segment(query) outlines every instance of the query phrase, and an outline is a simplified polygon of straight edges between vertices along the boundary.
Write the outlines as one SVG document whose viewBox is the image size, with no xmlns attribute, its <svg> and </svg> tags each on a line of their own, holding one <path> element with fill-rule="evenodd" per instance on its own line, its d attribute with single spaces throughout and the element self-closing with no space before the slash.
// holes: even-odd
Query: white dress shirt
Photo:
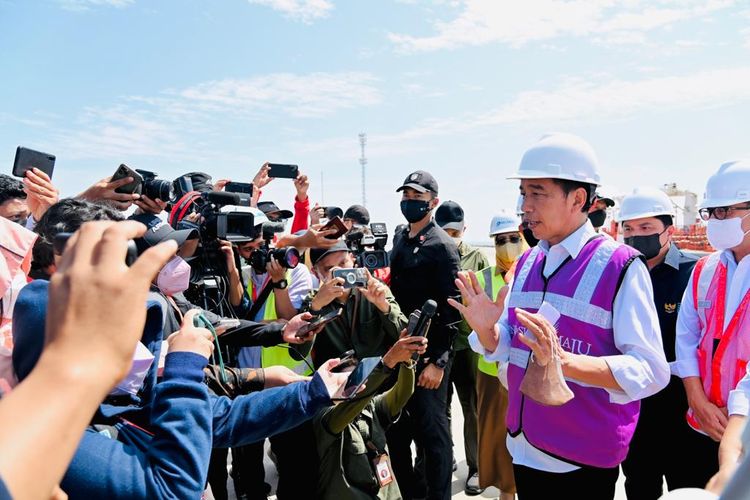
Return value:
<svg viewBox="0 0 750 500">
<path fill-rule="evenodd" d="M 651 396 L 665 387 L 669 381 L 670 371 L 665 357 L 658 318 L 653 299 L 653 291 L 648 269 L 639 258 L 629 266 L 613 303 L 613 325 L 615 346 L 623 354 L 602 356 L 622 390 L 606 389 L 612 403 L 624 404 Z M 522 465 L 544 471 L 561 473 L 576 470 L 577 466 L 554 458 L 528 443 L 522 433 L 515 437 L 507 436 L 507 446 L 515 464 Z M 547 278 L 569 257 L 576 258 L 587 242 L 596 235 L 592 225 L 588 221 L 557 245 L 550 246 L 546 241 L 540 241 L 538 245 L 546 257 L 543 273 Z M 498 322 L 499 336 L 498 346 L 494 352 L 486 350 L 479 341 L 478 335 L 473 331 L 469 337 L 469 343 L 474 351 L 485 356 L 488 361 L 507 362 L 509 358 L 511 339 L 507 308 L 512 292 L 506 296 L 504 310 Z M 582 382 L 566 378 L 571 383 L 588 386 Z"/>
<path fill-rule="evenodd" d="M 682 378 L 700 376 L 697 352 L 698 345 L 701 339 L 701 331 L 698 313 L 695 307 L 693 296 L 693 274 L 690 278 L 684 293 L 676 325 L 676 360 L 669 364 L 673 374 Z M 727 269 L 727 285 L 725 295 L 725 306 L 724 329 L 727 327 L 745 295 L 750 287 L 750 256 L 745 256 L 738 265 L 731 250 L 725 250 L 720 254 L 720 259 Z"/>
</svg>

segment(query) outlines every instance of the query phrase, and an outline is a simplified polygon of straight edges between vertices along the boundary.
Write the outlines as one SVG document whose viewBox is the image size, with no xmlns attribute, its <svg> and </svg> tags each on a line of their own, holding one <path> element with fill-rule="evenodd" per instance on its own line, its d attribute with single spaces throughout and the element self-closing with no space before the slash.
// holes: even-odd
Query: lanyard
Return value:
<svg viewBox="0 0 750 500">
<path fill-rule="evenodd" d="M 252 293 L 252 300 L 254 304 L 256 302 L 258 297 L 261 292 L 269 282 L 271 278 L 269 274 L 264 281 L 262 286 L 258 287 L 255 286 L 255 282 L 253 280 Z M 250 279 L 252 280 L 252 275 Z"/>
</svg>

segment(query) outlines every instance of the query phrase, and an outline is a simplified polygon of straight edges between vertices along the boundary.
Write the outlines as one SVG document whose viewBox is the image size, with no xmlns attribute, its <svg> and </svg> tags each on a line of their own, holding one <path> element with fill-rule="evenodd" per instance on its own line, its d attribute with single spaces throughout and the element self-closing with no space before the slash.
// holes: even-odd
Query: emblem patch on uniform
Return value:
<svg viewBox="0 0 750 500">
<path fill-rule="evenodd" d="M 674 304 L 665 303 L 664 305 L 664 309 L 667 314 L 674 314 L 677 308 L 677 304 L 672 303 Z"/>
</svg>

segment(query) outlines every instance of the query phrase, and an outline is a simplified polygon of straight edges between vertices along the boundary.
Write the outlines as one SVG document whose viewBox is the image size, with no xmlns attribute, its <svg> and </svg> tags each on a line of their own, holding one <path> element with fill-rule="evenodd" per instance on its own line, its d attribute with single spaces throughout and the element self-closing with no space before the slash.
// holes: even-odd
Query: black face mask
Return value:
<svg viewBox="0 0 750 500">
<path fill-rule="evenodd" d="M 527 227 L 525 222 L 522 224 L 523 228 L 522 232 L 525 240 L 529 247 L 534 247 L 538 245 L 539 240 L 534 237 L 532 230 Z"/>
<path fill-rule="evenodd" d="M 409 223 L 415 223 L 423 219 L 430 210 L 429 201 L 419 200 L 402 200 L 400 204 L 400 208 L 403 215 Z"/>
<path fill-rule="evenodd" d="M 607 214 L 605 210 L 597 210 L 590 213 L 589 212 L 588 217 L 594 227 L 595 228 L 599 228 L 603 226 L 605 222 Z"/>
<path fill-rule="evenodd" d="M 637 250 L 648 260 L 655 258 L 659 253 L 663 246 L 660 242 L 660 237 L 663 232 L 644 236 L 633 236 L 624 238 L 624 243 L 629 246 Z"/>
</svg>

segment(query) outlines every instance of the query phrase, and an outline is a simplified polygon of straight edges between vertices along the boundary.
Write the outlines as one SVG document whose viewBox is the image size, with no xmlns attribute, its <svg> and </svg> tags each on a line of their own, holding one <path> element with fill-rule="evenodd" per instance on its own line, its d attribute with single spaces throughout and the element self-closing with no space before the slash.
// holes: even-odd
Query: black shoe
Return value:
<svg viewBox="0 0 750 500">
<path fill-rule="evenodd" d="M 479 495 L 485 490 L 479 487 L 479 480 L 478 473 L 470 471 L 468 478 L 467 478 L 464 490 L 466 495 L 470 496 L 474 496 Z"/>
</svg>

